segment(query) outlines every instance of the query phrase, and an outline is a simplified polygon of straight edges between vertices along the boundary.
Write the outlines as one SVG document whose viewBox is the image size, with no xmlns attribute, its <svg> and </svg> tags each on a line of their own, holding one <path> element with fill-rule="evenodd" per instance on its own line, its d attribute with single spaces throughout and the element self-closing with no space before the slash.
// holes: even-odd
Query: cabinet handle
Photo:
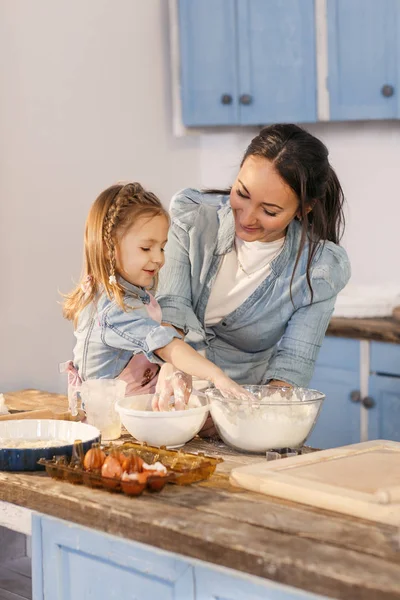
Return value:
<svg viewBox="0 0 400 600">
<path fill-rule="evenodd" d="M 366 396 L 362 401 L 363 406 L 367 409 L 371 409 L 375 407 L 376 403 L 374 399 L 372 397 Z"/>
<path fill-rule="evenodd" d="M 350 400 L 355 403 L 361 402 L 361 394 L 359 390 L 355 390 L 350 393 Z"/>
<path fill-rule="evenodd" d="M 228 105 L 232 104 L 233 99 L 231 95 L 229 94 L 223 94 L 221 97 L 221 103 L 224 105 Z"/>
<path fill-rule="evenodd" d="M 394 88 L 392 85 L 386 84 L 381 88 L 381 92 L 384 97 L 390 97 L 394 95 Z"/>
<path fill-rule="evenodd" d="M 239 102 L 243 105 L 249 105 L 252 103 L 253 99 L 251 95 L 247 94 L 242 94 L 239 99 Z"/>
</svg>

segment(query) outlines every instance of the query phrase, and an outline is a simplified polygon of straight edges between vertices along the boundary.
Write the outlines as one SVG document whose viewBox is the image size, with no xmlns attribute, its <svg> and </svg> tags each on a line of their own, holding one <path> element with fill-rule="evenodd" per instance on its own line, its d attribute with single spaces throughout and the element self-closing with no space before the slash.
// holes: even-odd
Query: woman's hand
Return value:
<svg viewBox="0 0 400 600">
<path fill-rule="evenodd" d="M 152 407 L 153 411 L 165 411 L 169 410 L 171 396 L 173 396 L 175 401 L 175 408 L 178 410 L 183 410 L 188 402 L 192 389 L 192 377 L 178 370 L 170 363 L 165 363 L 161 368 L 159 372 L 156 388 L 156 393 L 152 401 Z"/>
<path fill-rule="evenodd" d="M 290 388 L 294 387 L 290 384 L 286 382 L 279 380 L 271 380 L 268 384 L 274 387 L 278 387 Z"/>
</svg>

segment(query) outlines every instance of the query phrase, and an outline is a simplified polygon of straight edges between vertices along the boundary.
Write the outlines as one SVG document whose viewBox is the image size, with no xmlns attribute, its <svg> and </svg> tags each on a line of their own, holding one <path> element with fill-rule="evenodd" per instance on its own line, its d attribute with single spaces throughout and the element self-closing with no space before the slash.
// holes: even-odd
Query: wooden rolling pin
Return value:
<svg viewBox="0 0 400 600">
<path fill-rule="evenodd" d="M 26 411 L 3 415 L 0 416 L 0 421 L 14 420 L 29 419 L 50 419 L 57 420 L 76 421 L 80 421 L 84 419 L 85 415 L 83 411 L 79 410 L 77 416 L 72 416 L 71 412 L 55 412 L 50 409 L 37 409 L 39 410 Z"/>
</svg>

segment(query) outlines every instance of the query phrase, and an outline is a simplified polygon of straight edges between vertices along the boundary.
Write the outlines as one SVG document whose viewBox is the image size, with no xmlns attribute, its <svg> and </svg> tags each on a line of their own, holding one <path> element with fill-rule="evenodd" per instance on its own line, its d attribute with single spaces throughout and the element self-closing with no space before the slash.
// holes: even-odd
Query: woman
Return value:
<svg viewBox="0 0 400 600">
<path fill-rule="evenodd" d="M 340 183 L 328 160 L 328 151 L 322 142 L 298 126 L 291 124 L 279 124 L 266 127 L 253 139 L 245 152 L 237 178 L 229 191 L 202 191 L 187 189 L 173 197 L 170 209 L 172 224 L 166 249 L 166 265 L 161 274 L 158 295 L 163 314 L 163 321 L 184 332 L 188 341 L 239 383 L 307 386 L 312 376 L 316 358 L 332 314 L 337 294 L 346 284 L 350 275 L 350 266 L 345 250 L 338 246 L 344 222 L 342 208 L 344 199 Z"/>
</svg>

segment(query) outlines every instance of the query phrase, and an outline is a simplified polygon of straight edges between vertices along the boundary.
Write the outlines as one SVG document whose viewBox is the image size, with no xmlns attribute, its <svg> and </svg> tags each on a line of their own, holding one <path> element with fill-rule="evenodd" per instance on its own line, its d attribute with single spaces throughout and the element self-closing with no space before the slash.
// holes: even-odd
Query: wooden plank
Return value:
<svg viewBox="0 0 400 600">
<path fill-rule="evenodd" d="M 215 497 L 216 491 L 209 487 L 209 501 L 205 494 L 201 497 L 194 496 L 190 507 L 172 503 L 171 498 L 197 486 L 181 489 L 171 485 L 164 495 L 146 495 L 133 499 L 118 495 L 110 497 L 109 493 L 53 481 L 44 476 L 37 475 L 0 473 L 0 496 L 5 500 L 26 506 L 39 511 L 57 517 L 122 537 L 263 577 L 335 598 L 350 598 L 354 600 L 398 599 L 400 592 L 400 568 L 398 563 L 335 545 L 326 540 L 322 541 L 323 528 L 320 532 L 321 541 L 312 540 L 297 534 L 284 533 L 267 521 L 269 527 L 250 524 L 237 516 L 234 522 L 230 516 L 222 515 L 225 495 L 221 497 L 218 513 L 207 513 L 203 508 Z M 253 506 L 242 502 L 241 507 L 242 513 L 255 512 Z M 268 512 L 270 504 L 265 501 L 264 514 Z M 326 538 L 330 537 L 329 526 Z"/>
<path fill-rule="evenodd" d="M 1 564 L 2 567 L 6 568 L 15 573 L 31 579 L 32 578 L 32 574 L 31 559 L 26 556 L 18 558 L 12 560 L 8 560 Z"/>
<path fill-rule="evenodd" d="M 26 538 L 22 533 L 18 533 L 8 528 L 2 527 L 0 525 L 0 563 L 8 559 L 17 558 L 25 556 L 26 550 Z"/>
<path fill-rule="evenodd" d="M 394 343 L 400 344 L 400 322 L 392 318 L 360 319 L 355 319 L 336 317 L 331 319 L 326 335 L 338 337 L 361 339 Z"/>
<path fill-rule="evenodd" d="M 27 598 L 13 593 L 5 590 L 0 589 L 0 600 L 31 600 L 31 596 Z"/>
<path fill-rule="evenodd" d="M 17 573 L 7 568 L 0 565 L 0 590 L 2 591 L 9 592 L 19 597 L 30 600 L 32 597 L 32 585 L 31 578 Z"/>
</svg>

